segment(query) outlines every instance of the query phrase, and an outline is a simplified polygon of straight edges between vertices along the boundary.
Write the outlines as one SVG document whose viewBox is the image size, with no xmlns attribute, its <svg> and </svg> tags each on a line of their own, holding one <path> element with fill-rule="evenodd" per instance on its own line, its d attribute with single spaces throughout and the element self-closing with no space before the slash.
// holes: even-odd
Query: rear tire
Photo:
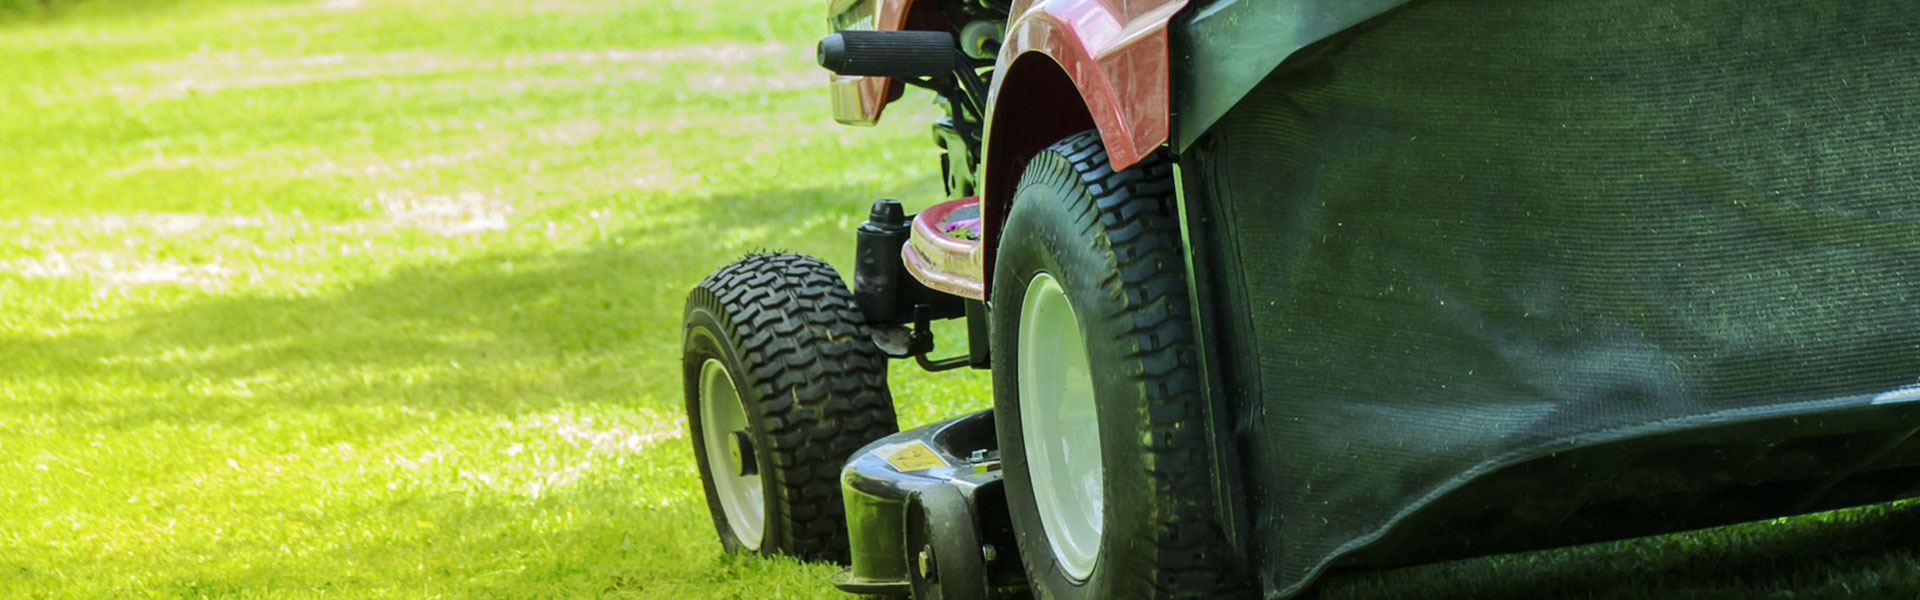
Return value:
<svg viewBox="0 0 1920 600">
<path fill-rule="evenodd" d="M 1242 593 L 1212 491 L 1214 465 L 1208 433 L 1208 408 L 1201 388 L 1169 160 L 1159 153 L 1126 170 L 1113 171 L 1096 132 L 1085 132 L 1058 142 L 1032 159 L 1020 182 L 999 241 L 992 290 L 992 356 L 998 435 L 1006 472 L 1007 503 L 1029 583 L 1040 600 L 1214 598 Z"/>
<path fill-rule="evenodd" d="M 730 553 L 785 554 L 807 559 L 846 562 L 849 545 L 838 476 L 846 459 L 866 443 L 897 431 L 895 415 L 885 380 L 885 359 L 869 341 L 868 330 L 840 276 L 823 261 L 795 254 L 758 254 L 743 258 L 707 276 L 690 294 L 685 308 L 683 366 L 688 423 L 708 505 L 723 547 Z"/>
</svg>

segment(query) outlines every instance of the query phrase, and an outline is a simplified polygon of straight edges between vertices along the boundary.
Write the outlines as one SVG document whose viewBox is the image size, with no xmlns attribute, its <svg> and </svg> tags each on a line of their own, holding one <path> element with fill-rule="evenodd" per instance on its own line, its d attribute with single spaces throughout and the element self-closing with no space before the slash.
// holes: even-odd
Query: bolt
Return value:
<svg viewBox="0 0 1920 600">
<path fill-rule="evenodd" d="M 982 551 L 983 562 L 990 564 L 997 559 L 997 549 L 991 544 L 983 544 Z"/>
<path fill-rule="evenodd" d="M 937 573 L 935 572 L 934 553 L 933 548 L 929 545 L 921 550 L 918 555 L 917 567 L 922 578 L 930 582 L 937 580 Z"/>
</svg>

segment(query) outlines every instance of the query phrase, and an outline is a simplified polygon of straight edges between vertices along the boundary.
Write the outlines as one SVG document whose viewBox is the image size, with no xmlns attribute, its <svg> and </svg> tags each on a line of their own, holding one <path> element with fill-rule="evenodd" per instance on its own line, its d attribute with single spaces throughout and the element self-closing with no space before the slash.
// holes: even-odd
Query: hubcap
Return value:
<svg viewBox="0 0 1920 600">
<path fill-rule="evenodd" d="M 748 549 L 758 549 L 761 543 L 765 517 L 762 481 L 755 468 L 744 404 L 724 364 L 717 359 L 709 358 L 702 364 L 699 387 L 700 415 L 704 448 L 718 501 L 736 538 Z M 715 461 L 725 461 L 724 466 Z"/>
<path fill-rule="evenodd" d="M 1096 408 L 1085 340 L 1077 316 L 1057 280 L 1048 273 L 1038 273 L 1028 287 L 1021 307 L 1018 334 L 1019 411 L 1031 482 L 1042 525 L 1055 558 L 1071 580 L 1086 580 L 1097 561 L 1103 526 L 1103 469 Z"/>
</svg>

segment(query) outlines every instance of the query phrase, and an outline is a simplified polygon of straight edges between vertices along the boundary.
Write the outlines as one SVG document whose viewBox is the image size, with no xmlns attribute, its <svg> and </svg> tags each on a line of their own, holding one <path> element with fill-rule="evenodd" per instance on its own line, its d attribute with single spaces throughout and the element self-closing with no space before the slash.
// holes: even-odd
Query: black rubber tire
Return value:
<svg viewBox="0 0 1920 600">
<path fill-rule="evenodd" d="M 1211 490 L 1214 469 L 1196 352 L 1170 160 L 1159 153 L 1124 171 L 1114 172 L 1096 131 L 1065 138 L 1033 158 L 1019 183 L 998 246 L 992 291 L 992 356 L 996 417 L 1010 515 L 1030 585 L 1040 600 L 1213 598 L 1242 596 L 1247 585 L 1238 578 Z M 1084 581 L 1071 580 L 1058 564 L 1041 524 L 1023 440 L 1017 367 L 1019 315 L 1029 283 L 1042 270 L 1056 278 L 1081 322 L 1092 373 L 1104 472 L 1103 533 L 1096 563 Z"/>
<path fill-rule="evenodd" d="M 688 424 L 710 512 L 724 548 L 730 553 L 784 554 L 805 559 L 847 562 L 848 545 L 839 474 L 846 459 L 861 447 L 898 429 L 886 378 L 886 360 L 870 342 L 866 325 L 841 277 L 825 262 L 798 254 L 772 253 L 747 256 L 712 273 L 692 290 L 685 306 L 683 367 Z M 764 491 L 765 523 L 759 548 L 745 547 L 732 530 L 716 494 L 700 418 L 699 378 L 702 364 L 715 357 L 727 368 L 741 397 Z"/>
</svg>

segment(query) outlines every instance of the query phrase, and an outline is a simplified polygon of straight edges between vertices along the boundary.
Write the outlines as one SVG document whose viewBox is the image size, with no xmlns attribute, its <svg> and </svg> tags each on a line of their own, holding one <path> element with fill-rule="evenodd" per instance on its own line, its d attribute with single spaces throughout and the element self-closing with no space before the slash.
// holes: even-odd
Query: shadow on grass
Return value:
<svg viewBox="0 0 1920 600">
<path fill-rule="evenodd" d="M 0 28 L 15 22 L 64 19 L 83 9 L 88 16 L 110 15 L 115 16 L 137 16 L 143 18 L 165 18 L 165 13 L 177 9 L 181 4 L 181 0 L 0 0 Z"/>
<path fill-rule="evenodd" d="M 576 249 L 492 253 L 444 262 L 402 265 L 329 293 L 281 296 L 263 293 L 206 297 L 99 321 L 72 323 L 56 337 L 0 334 L 0 382 L 21 382 L 51 397 L 9 399 L 14 410 L 43 417 L 43 436 L 120 438 L 157 426 L 170 430 L 168 443 L 192 448 L 206 435 L 252 436 L 272 420 L 301 429 L 300 443 L 310 447 L 414 435 L 424 423 L 399 411 L 482 417 L 467 423 L 508 422 L 548 411 L 578 412 L 592 405 L 672 415 L 680 408 L 680 320 L 685 294 L 708 272 L 755 248 L 788 248 L 846 263 L 869 190 L 828 187 L 675 200 Z M 675 437 L 597 456 L 596 471 L 533 496 L 489 486 L 386 492 L 384 473 L 345 484 L 368 487 L 321 515 L 291 506 L 302 499 L 279 498 L 238 508 L 232 519 L 262 512 L 324 532 L 376 527 L 352 546 L 315 548 L 320 565 L 365 565 L 357 575 L 303 574 L 288 579 L 202 564 L 139 574 L 184 596 L 310 584 L 366 588 L 530 597 L 590 590 L 647 596 L 664 589 L 700 589 L 657 580 L 663 573 L 735 564 L 719 558 L 685 442 Z M 288 566 L 273 543 L 237 542 L 221 547 L 241 562 Z M 176 465 L 134 478 L 187 486 L 197 467 Z M 29 576 L 24 565 L 18 579 L 52 590 L 67 582 L 55 572 Z M 275 479 L 264 475 L 229 489 L 253 495 Z M 157 545 L 159 565 L 188 548 Z M 632 206 L 631 198 L 590 198 L 600 206 Z M 381 565 L 416 565 L 421 571 L 380 572 Z M 415 517 L 436 522 L 431 531 L 413 531 Z M 269 455 L 296 450 L 263 446 L 253 450 Z"/>
<path fill-rule="evenodd" d="M 216 390 L 198 394 L 173 394 L 169 402 L 121 403 L 118 422 L 96 424 L 110 431 L 161 421 L 243 421 L 263 402 L 294 409 L 402 401 L 416 409 L 513 415 L 563 402 L 656 402 L 649 408 L 671 409 L 678 394 L 679 324 L 685 294 L 711 270 L 757 248 L 786 248 L 823 255 L 843 266 L 854 244 L 851 226 L 864 216 L 864 193 L 854 189 L 831 187 L 772 193 L 706 197 L 681 202 L 647 223 L 609 232 L 585 249 L 496 253 L 442 263 L 405 265 L 335 293 L 285 296 L 261 295 L 219 296 L 74 327 L 59 337 L 0 336 L 0 377 L 85 379 L 164 385 L 173 390 Z M 720 240 L 749 239 L 737 250 L 717 250 Z M 604 198 L 593 201 L 607 206 L 623 200 Z"/>
</svg>

